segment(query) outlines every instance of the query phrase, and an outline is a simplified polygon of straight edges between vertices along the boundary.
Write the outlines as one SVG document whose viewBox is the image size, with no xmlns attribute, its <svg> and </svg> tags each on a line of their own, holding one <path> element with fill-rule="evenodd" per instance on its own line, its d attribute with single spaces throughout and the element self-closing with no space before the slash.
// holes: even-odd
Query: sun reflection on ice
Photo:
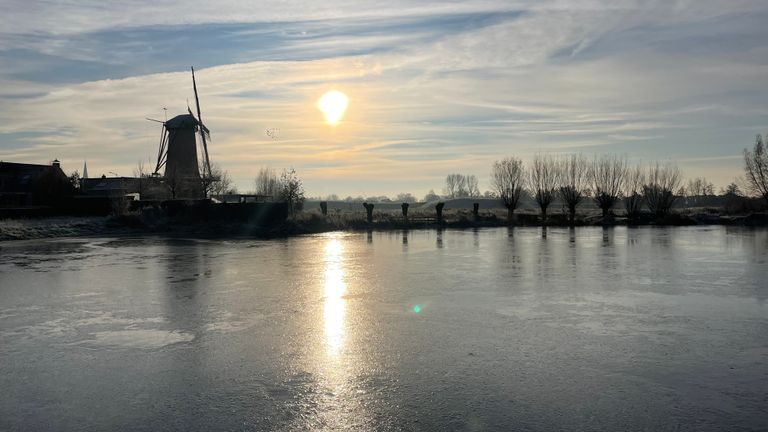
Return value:
<svg viewBox="0 0 768 432">
<path fill-rule="evenodd" d="M 324 320 L 326 344 L 330 355 L 337 355 L 344 343 L 344 335 L 345 301 L 343 297 L 346 292 L 346 285 L 344 281 L 344 273 L 342 263 L 342 259 L 343 245 L 335 238 L 329 240 L 325 248 L 325 279 L 324 296 L 325 300 L 324 307 Z"/>
</svg>

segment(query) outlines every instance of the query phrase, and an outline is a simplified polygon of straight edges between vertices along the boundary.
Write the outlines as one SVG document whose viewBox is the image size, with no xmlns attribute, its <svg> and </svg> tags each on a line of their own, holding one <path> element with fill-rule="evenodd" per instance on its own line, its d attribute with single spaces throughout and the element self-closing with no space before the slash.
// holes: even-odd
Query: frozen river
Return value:
<svg viewBox="0 0 768 432">
<path fill-rule="evenodd" d="M 541 229 L 335 233 L 282 240 L 60 239 L 0 243 L 0 431 L 402 430 L 528 430 L 663 431 L 768 430 L 768 231 L 719 227 L 615 229 Z"/>
</svg>

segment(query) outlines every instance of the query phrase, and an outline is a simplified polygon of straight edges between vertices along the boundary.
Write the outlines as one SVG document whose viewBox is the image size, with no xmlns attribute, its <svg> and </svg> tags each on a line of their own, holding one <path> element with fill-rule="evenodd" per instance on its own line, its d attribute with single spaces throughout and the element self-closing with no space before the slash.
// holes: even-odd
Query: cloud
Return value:
<svg viewBox="0 0 768 432">
<path fill-rule="evenodd" d="M 690 175 L 705 175 L 723 185 L 739 172 L 739 150 L 748 145 L 767 115 L 765 79 L 768 75 L 767 38 L 768 5 L 754 1 L 644 2 L 541 1 L 429 3 L 398 1 L 375 7 L 369 2 L 268 2 L 257 8 L 240 3 L 214 5 L 128 2 L 106 7 L 102 3 L 62 2 L 40 11 L 35 4 L 10 2 L 16 11 L 0 15 L 0 59 L 6 67 L 0 73 L 0 159 L 42 162 L 58 157 L 69 171 L 88 159 L 92 174 L 111 171 L 129 175 L 138 160 L 155 156 L 159 127 L 143 118 L 184 113 L 192 96 L 187 66 L 196 64 L 204 118 L 212 133 L 211 156 L 231 172 L 241 189 L 247 189 L 258 166 L 297 167 L 310 193 L 373 194 L 438 190 L 446 173 L 459 171 L 477 174 L 484 183 L 492 160 L 512 154 L 527 158 L 538 151 L 616 152 L 640 160 L 676 158 Z M 350 108 L 340 127 L 327 127 L 314 106 L 317 97 L 334 87 L 350 96 Z M 723 158 L 728 169 L 715 169 L 701 158 Z M 265 136 L 266 128 L 280 129 L 279 140 Z"/>
</svg>

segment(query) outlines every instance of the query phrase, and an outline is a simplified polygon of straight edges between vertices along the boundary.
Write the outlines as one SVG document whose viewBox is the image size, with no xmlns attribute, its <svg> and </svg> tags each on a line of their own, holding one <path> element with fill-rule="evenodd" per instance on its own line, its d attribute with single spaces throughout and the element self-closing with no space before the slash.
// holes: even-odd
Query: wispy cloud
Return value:
<svg viewBox="0 0 768 432">
<path fill-rule="evenodd" d="M 739 174 L 739 150 L 751 143 L 757 125 L 765 124 L 768 68 L 768 26 L 768 6 L 762 1 L 614 1 L 557 1 L 395 2 L 343 1 L 323 2 L 288 1 L 253 4 L 237 2 L 126 2 L 107 6 L 101 2 L 62 2 L 41 4 L 10 0 L 0 22 L 0 159 L 44 162 L 58 156 L 70 170 L 89 160 L 89 170 L 130 174 L 138 159 L 153 158 L 160 130 L 144 118 L 185 112 L 191 92 L 187 67 L 196 64 L 205 119 L 213 134 L 212 157 L 230 170 L 241 188 L 247 189 L 258 166 L 297 167 L 310 193 L 375 194 L 438 189 L 446 173 L 457 171 L 476 173 L 483 181 L 493 160 L 513 153 L 526 158 L 538 151 L 613 151 L 640 160 L 676 158 L 690 175 L 707 175 L 720 184 Z M 350 96 L 350 109 L 340 127 L 325 126 L 313 103 L 329 88 L 338 88 Z M 279 140 L 264 135 L 267 128 L 279 128 Z M 707 160 L 723 160 L 716 170 Z"/>
</svg>

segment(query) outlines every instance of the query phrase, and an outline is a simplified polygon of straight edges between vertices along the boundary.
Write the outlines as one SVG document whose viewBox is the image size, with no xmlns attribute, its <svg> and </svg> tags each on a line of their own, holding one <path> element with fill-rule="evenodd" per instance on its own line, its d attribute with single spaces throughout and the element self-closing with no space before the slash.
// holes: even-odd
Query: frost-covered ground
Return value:
<svg viewBox="0 0 768 432">
<path fill-rule="evenodd" d="M 0 241 L 11 240 L 20 240 L 44 238 L 85 236 L 105 233 L 109 231 L 107 222 L 107 218 L 101 217 L 62 217 L 58 218 L 24 219 L 8 219 L 0 220 Z"/>
</svg>

